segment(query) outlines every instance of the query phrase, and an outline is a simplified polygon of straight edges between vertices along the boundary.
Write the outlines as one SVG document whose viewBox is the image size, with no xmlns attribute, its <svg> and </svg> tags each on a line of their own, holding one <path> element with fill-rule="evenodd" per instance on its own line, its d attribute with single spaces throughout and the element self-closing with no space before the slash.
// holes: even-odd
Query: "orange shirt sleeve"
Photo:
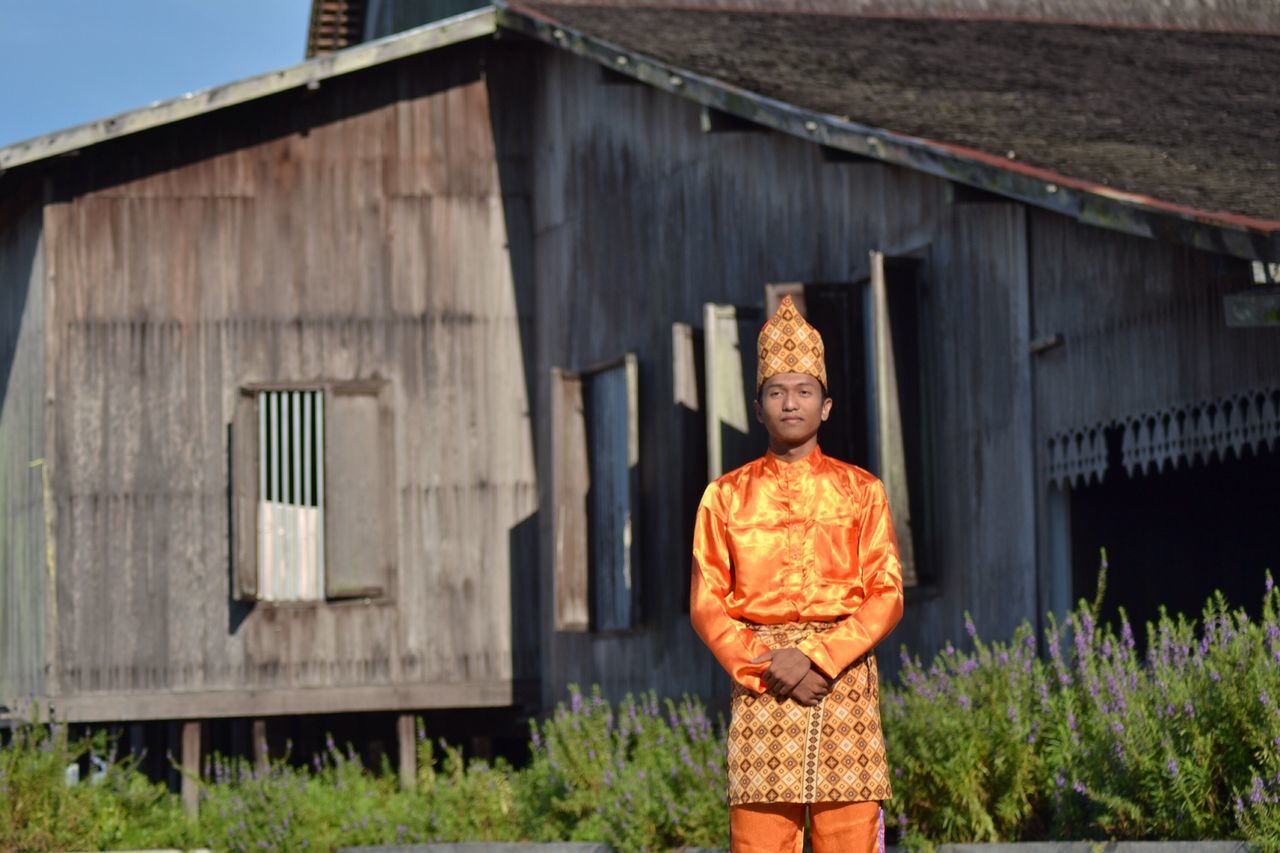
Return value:
<svg viewBox="0 0 1280 853">
<path fill-rule="evenodd" d="M 732 569 L 726 522 L 713 508 L 716 487 L 714 483 L 707 490 L 699 507 L 694 534 L 690 600 L 690 618 L 695 631 L 734 680 L 755 693 L 764 693 L 766 688 L 759 676 L 768 668 L 768 662 L 753 664 L 752 660 L 770 649 L 744 623 L 730 616 L 726 600 L 733 588 Z"/>
<path fill-rule="evenodd" d="M 903 593 L 902 574 L 895 533 L 883 485 L 878 479 L 868 490 L 868 497 L 860 520 L 858 558 L 866 597 L 855 611 L 832 630 L 809 637 L 798 646 L 818 668 L 834 679 L 849 665 L 872 649 L 891 632 L 900 620 L 903 609 Z"/>
</svg>

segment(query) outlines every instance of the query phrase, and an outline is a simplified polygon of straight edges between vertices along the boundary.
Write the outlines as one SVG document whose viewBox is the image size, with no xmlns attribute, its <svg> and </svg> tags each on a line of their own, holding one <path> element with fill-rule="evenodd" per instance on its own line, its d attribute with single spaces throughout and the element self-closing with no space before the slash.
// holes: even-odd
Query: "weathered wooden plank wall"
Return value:
<svg viewBox="0 0 1280 853">
<path fill-rule="evenodd" d="M 1274 386 L 1280 379 L 1280 335 L 1267 328 L 1227 328 L 1223 312 L 1223 295 L 1252 287 L 1250 263 L 1157 241 L 1134 239 L 1037 211 L 1030 215 L 1035 336 L 1062 335 L 1062 345 L 1038 355 L 1035 361 L 1038 446 L 1057 432 L 1091 426 L 1117 418 L 1225 396 L 1252 388 Z"/>
<path fill-rule="evenodd" d="M 43 696 L 46 684 L 46 571 L 43 465 L 31 466 L 45 456 L 44 352 L 46 303 L 44 247 L 39 204 L 39 182 L 12 193 L 0 212 L 0 704 L 15 709 L 33 696 Z"/>
<path fill-rule="evenodd" d="M 928 404 L 933 529 L 927 552 L 933 563 L 921 572 L 928 586 L 907 607 L 897 640 L 924 654 L 965 637 L 962 615 L 967 610 L 986 637 L 1007 636 L 1021 619 L 1035 619 L 1035 527 L 1031 435 L 1030 355 L 1027 347 L 1030 315 L 1024 208 L 1015 204 L 955 204 L 943 207 L 944 216 L 925 269 L 922 333 L 927 342 L 925 367 Z"/>
<path fill-rule="evenodd" d="M 555 700 L 570 682 L 599 683 L 612 694 L 661 686 L 662 691 L 724 696 L 726 679 L 687 626 L 688 525 L 698 494 L 678 495 L 679 467 L 698 455 L 681 423 L 672 380 L 672 323 L 701 327 L 703 302 L 763 305 L 765 283 L 780 281 L 853 282 L 866 277 L 870 250 L 926 257 L 933 310 L 925 333 L 955 375 L 945 376 L 934 407 L 941 490 L 937 514 L 956 520 L 939 534 L 933 571 L 941 595 L 914 605 L 893 641 L 926 648 L 962 631 L 962 610 L 969 609 L 1000 631 L 1033 613 L 1034 526 L 1031 520 L 1026 266 L 1021 209 L 1012 204 L 950 212 L 944 182 L 880 164 L 825 161 L 818 146 L 769 132 L 703 134 L 696 106 L 644 87 L 607 82 L 589 62 L 548 51 L 541 62 L 536 104 L 534 221 L 539 309 L 537 372 L 540 399 L 548 399 L 551 367 L 580 367 L 634 350 L 640 358 L 642 500 L 637 528 L 646 548 L 637 574 L 645 607 L 639 631 L 606 635 L 553 631 L 545 617 L 544 699 Z M 548 458 L 549 422 L 539 413 L 539 459 Z M 548 584 L 550 528 L 544 522 L 544 581 Z M 1004 392 L 977 406 L 976 385 Z M 1012 465 L 1006 451 L 1011 440 L 1022 450 Z"/>
<path fill-rule="evenodd" d="M 509 549 L 515 530 L 534 512 L 536 503 L 522 336 L 480 46 L 470 44 L 347 76 L 311 93 L 288 94 L 91 151 L 62 171 L 46 220 L 56 296 L 50 352 L 58 407 L 54 441 L 65 693 L 116 693 L 419 685 L 417 692 L 386 693 L 388 706 L 492 702 L 512 679 Z M 399 574 L 391 601 L 243 608 L 228 598 L 227 435 L 237 388 L 247 382 L 384 379 L 391 385 L 399 519 Z"/>
</svg>

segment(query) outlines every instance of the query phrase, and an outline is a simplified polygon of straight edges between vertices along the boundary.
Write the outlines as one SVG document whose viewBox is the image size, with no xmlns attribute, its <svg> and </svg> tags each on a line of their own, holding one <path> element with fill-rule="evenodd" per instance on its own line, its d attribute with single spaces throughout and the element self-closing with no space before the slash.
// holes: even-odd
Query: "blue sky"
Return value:
<svg viewBox="0 0 1280 853">
<path fill-rule="evenodd" d="M 310 0 L 0 0 L 0 146 L 193 91 L 299 62 L 304 58 Z"/>
</svg>

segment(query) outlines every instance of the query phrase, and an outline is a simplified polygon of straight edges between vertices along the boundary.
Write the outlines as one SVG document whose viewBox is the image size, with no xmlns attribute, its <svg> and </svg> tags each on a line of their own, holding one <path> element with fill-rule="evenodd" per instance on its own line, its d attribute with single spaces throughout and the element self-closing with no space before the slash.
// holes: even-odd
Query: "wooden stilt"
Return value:
<svg viewBox="0 0 1280 853">
<path fill-rule="evenodd" d="M 196 818 L 198 811 L 198 800 L 202 725 L 200 721 L 184 721 L 182 725 L 181 744 L 181 757 L 183 772 L 181 783 L 181 794 L 184 807 L 190 818 Z"/>
<path fill-rule="evenodd" d="M 415 786 L 416 780 L 416 751 L 415 722 L 413 714 L 400 714 L 397 719 L 397 735 L 399 759 L 399 771 L 402 787 L 407 789 Z"/>
<path fill-rule="evenodd" d="M 471 738 L 471 756 L 482 759 L 486 761 L 492 761 L 492 737 L 484 735 L 476 735 Z"/>
<path fill-rule="evenodd" d="M 251 750 L 255 764 L 259 769 L 267 767 L 269 757 L 267 738 L 267 728 L 265 719 L 253 719 L 251 726 Z"/>
</svg>

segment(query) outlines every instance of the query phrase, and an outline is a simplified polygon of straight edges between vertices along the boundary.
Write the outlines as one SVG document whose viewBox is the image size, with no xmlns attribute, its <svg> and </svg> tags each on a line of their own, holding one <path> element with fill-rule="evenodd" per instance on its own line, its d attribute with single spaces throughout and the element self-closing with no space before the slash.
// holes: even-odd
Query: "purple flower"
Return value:
<svg viewBox="0 0 1280 853">
<path fill-rule="evenodd" d="M 962 709 L 966 711 L 970 710 L 971 706 L 970 698 L 966 695 L 961 694 L 957 698 L 957 702 Z"/>
<path fill-rule="evenodd" d="M 575 714 L 579 713 L 582 709 L 583 704 L 582 702 L 582 698 L 579 692 L 573 691 L 571 695 L 571 711 Z"/>
<path fill-rule="evenodd" d="M 1085 786 L 1078 780 L 1074 782 L 1073 787 L 1076 793 L 1082 795 L 1086 794 L 1086 790 Z"/>
<path fill-rule="evenodd" d="M 1018 718 L 1017 709 L 1012 705 L 1007 708 L 1007 716 L 1011 723 L 1016 723 Z"/>
<path fill-rule="evenodd" d="M 1167 769 L 1171 777 L 1177 777 L 1178 773 L 1178 765 L 1175 758 L 1170 758 L 1167 764 Z"/>
<path fill-rule="evenodd" d="M 977 632 L 976 627 L 971 618 L 966 614 L 965 621 L 965 625 L 964 625 L 966 632 L 970 638 L 976 637 Z"/>
</svg>

